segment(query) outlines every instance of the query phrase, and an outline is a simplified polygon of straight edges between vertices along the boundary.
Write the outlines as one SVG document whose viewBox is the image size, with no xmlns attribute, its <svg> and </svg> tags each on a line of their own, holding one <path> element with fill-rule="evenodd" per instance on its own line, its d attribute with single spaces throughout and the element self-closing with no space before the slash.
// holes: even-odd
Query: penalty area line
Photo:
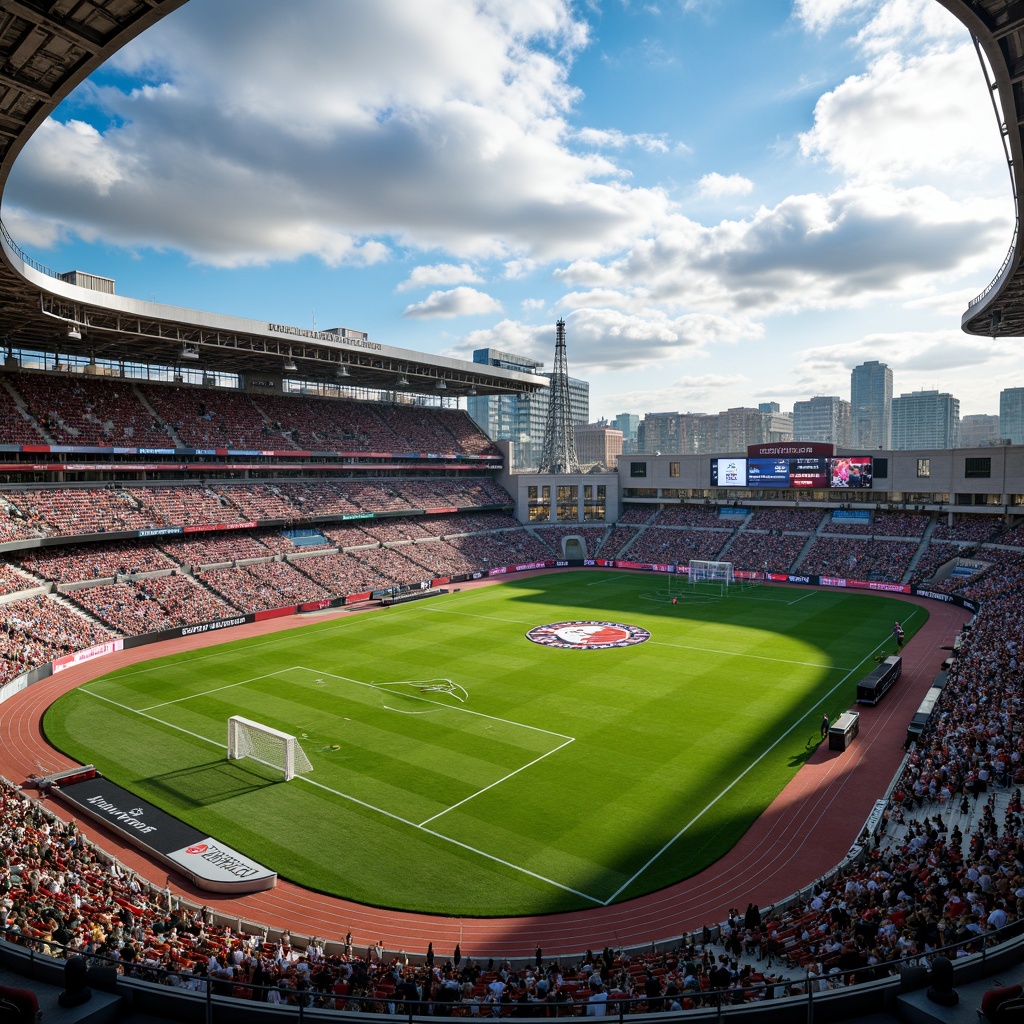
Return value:
<svg viewBox="0 0 1024 1024">
<path fill-rule="evenodd" d="M 303 775 L 298 775 L 294 781 L 299 781 L 323 790 L 366 809 L 463 849 L 474 854 L 591 902 L 598 906 L 603 905 L 603 901 L 595 897 L 474 847 L 376 806 L 317 782 Z M 128 706 L 92 691 L 81 690 L 95 698 L 202 741 L 226 750 L 227 745 Z"/>
<path fill-rule="evenodd" d="M 570 738 L 563 743 L 518 768 L 504 776 L 420 823 L 421 828 L 431 822 L 481 795 L 486 792 L 560 750 L 575 740 Z"/>
</svg>

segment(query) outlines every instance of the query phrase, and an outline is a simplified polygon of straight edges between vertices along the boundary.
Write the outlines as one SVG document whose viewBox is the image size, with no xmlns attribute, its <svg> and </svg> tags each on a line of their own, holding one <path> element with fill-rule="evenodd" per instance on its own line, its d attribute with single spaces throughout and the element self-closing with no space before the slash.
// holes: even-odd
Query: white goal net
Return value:
<svg viewBox="0 0 1024 1024">
<path fill-rule="evenodd" d="M 292 779 L 295 775 L 311 772 L 312 766 L 307 756 L 294 736 L 240 716 L 231 716 L 228 721 L 228 760 L 248 757 L 283 772 L 285 781 Z"/>
<path fill-rule="evenodd" d="M 733 563 L 725 561 L 690 560 L 688 579 L 690 584 L 705 582 L 719 582 L 728 586 L 734 582 Z"/>
</svg>

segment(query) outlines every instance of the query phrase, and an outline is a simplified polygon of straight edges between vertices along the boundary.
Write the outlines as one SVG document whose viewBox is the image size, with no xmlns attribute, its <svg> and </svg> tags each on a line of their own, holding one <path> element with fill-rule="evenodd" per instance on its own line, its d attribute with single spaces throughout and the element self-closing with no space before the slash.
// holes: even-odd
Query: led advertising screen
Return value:
<svg viewBox="0 0 1024 1024">
<path fill-rule="evenodd" d="M 827 486 L 828 480 L 828 468 L 829 459 L 825 457 L 807 457 L 790 459 L 790 488 L 823 488 Z"/>
<path fill-rule="evenodd" d="M 786 458 L 769 459 L 765 458 L 756 458 L 748 460 L 747 478 L 749 486 L 754 487 L 788 488 L 790 484 L 790 460 Z"/>
<path fill-rule="evenodd" d="M 747 460 L 742 458 L 711 459 L 711 485 L 726 487 L 747 487 Z"/>
<path fill-rule="evenodd" d="M 866 456 L 834 458 L 830 459 L 830 488 L 870 488 L 872 484 L 872 462 L 871 457 Z"/>
</svg>

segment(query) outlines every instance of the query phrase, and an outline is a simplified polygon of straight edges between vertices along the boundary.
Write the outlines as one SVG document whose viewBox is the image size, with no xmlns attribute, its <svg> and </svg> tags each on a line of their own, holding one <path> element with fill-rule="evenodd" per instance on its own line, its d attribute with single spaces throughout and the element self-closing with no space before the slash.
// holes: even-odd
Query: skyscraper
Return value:
<svg viewBox="0 0 1024 1024">
<path fill-rule="evenodd" d="M 809 400 L 794 403 L 793 420 L 793 441 L 814 441 L 846 446 L 850 444 L 851 404 L 837 396 L 815 396 Z"/>
<path fill-rule="evenodd" d="M 892 400 L 891 448 L 898 450 L 925 449 L 946 449 L 957 447 L 959 432 L 959 401 L 950 394 L 932 390 L 904 394 Z"/>
<path fill-rule="evenodd" d="M 1000 417 L 995 415 L 981 414 L 965 415 L 960 419 L 959 430 L 958 447 L 966 448 L 992 445 L 1001 436 L 999 432 Z"/>
<path fill-rule="evenodd" d="M 999 418 L 999 436 L 1010 440 L 1011 444 L 1024 444 L 1024 388 L 1020 387 L 1003 389 L 1000 393 Z"/>
<path fill-rule="evenodd" d="M 886 364 L 872 359 L 855 367 L 851 373 L 851 410 L 852 442 L 854 446 L 873 449 L 888 449 L 891 445 L 891 406 L 893 394 L 893 376 L 891 368 Z"/>
</svg>

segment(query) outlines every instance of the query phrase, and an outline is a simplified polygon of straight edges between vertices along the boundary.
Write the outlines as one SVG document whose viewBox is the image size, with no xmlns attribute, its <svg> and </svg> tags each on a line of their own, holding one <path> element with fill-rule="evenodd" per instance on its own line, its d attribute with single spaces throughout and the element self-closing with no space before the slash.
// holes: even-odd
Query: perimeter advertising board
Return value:
<svg viewBox="0 0 1024 1024">
<path fill-rule="evenodd" d="M 213 838 L 144 801 L 125 789 L 98 775 L 62 786 L 53 786 L 51 791 L 81 814 L 107 827 L 124 839 L 168 866 L 179 871 L 204 890 L 235 895 L 262 891 L 275 887 L 277 878 L 275 873 Z"/>
</svg>

